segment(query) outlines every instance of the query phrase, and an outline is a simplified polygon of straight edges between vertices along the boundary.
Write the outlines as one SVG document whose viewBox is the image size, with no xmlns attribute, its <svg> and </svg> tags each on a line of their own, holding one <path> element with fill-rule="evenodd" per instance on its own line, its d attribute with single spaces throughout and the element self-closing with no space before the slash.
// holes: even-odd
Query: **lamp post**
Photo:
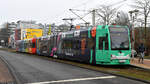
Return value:
<svg viewBox="0 0 150 84">
<path fill-rule="evenodd" d="M 131 39 L 132 45 L 132 49 L 134 49 L 135 40 L 134 27 L 134 23 L 136 19 L 137 21 L 137 15 L 139 11 L 139 10 L 136 9 L 134 10 L 129 11 L 131 24 L 131 31 L 132 35 L 131 33 L 132 41 Z"/>
</svg>

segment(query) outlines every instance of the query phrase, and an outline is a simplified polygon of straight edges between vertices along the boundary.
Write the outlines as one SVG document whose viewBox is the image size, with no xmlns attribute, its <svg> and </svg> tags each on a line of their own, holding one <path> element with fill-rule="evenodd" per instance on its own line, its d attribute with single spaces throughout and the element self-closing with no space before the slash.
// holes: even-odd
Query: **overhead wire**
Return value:
<svg viewBox="0 0 150 84">
<path fill-rule="evenodd" d="M 52 22 L 57 22 L 55 20 L 61 16 L 67 11 L 65 9 L 64 11 L 60 13 L 55 16 L 57 18 L 54 18 Z M 71 7 L 72 8 L 73 8 L 77 7 L 82 6 L 85 4 L 90 3 L 88 2 L 92 0 L 83 0 L 87 2 L 84 2 L 81 4 Z"/>
<path fill-rule="evenodd" d="M 94 0 L 84 0 L 83 3 L 76 5 L 70 8 L 78 8 L 86 5 L 92 1 Z M 58 22 L 56 19 L 60 18 L 61 16 L 64 16 L 65 13 L 66 12 L 66 10 L 63 11 L 55 16 L 56 18 L 53 19 L 53 22 L 56 22 L 56 21 Z M 88 11 L 88 10 L 78 10 L 78 9 L 76 9 L 76 11 L 84 11 L 84 15 L 82 15 L 82 18 L 86 17 L 88 14 L 91 14 L 89 12 L 86 13 L 85 11 Z M 117 4 L 123 3 L 124 1 L 127 1 L 127 0 L 122 0 L 122 1 L 117 2 L 111 5 L 116 5 Z M 119 5 L 119 8 L 124 5 L 124 4 L 123 5 L 121 4 L 121 5 Z M 87 7 L 84 7 L 84 9 Z M 72 15 L 70 14 L 70 15 Z M 104 2 L 104 1 L 103 1 Z M 118 7 L 117 7 L 118 8 Z M 89 10 L 90 11 L 90 10 Z M 60 21 L 59 22 L 60 22 Z"/>
<path fill-rule="evenodd" d="M 82 6 L 90 2 L 91 1 L 93 0 L 83 0 L 86 1 L 82 3 L 74 6 L 70 8 L 77 8 Z"/>
</svg>

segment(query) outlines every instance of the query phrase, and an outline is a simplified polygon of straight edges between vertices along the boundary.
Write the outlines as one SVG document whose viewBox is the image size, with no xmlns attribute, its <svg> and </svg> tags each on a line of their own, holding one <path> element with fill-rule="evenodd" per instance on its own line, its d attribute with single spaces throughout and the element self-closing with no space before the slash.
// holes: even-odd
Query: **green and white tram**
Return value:
<svg viewBox="0 0 150 84">
<path fill-rule="evenodd" d="M 58 35 L 60 38 L 57 48 L 56 55 L 60 58 L 74 60 L 82 61 L 95 64 L 110 65 L 126 65 L 130 64 L 131 45 L 130 40 L 130 34 L 129 30 L 127 26 L 108 25 L 99 25 L 95 27 L 91 27 L 87 29 L 82 29 L 68 32 L 64 32 Z"/>
<path fill-rule="evenodd" d="M 131 49 L 130 38 L 129 29 L 127 27 L 119 26 L 97 26 L 96 31 L 95 42 L 96 40 L 96 47 L 93 53 L 95 53 L 95 57 L 93 56 L 91 56 L 91 61 L 89 62 L 93 62 L 95 59 L 95 63 L 98 64 L 104 64 L 115 65 L 126 64 L 130 64 L 130 59 Z"/>
</svg>

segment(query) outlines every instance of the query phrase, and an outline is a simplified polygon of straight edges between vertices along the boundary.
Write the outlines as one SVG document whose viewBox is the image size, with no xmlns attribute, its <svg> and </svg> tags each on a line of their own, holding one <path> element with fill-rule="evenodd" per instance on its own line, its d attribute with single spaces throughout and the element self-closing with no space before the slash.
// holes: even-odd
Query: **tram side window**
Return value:
<svg viewBox="0 0 150 84">
<path fill-rule="evenodd" d="M 105 37 L 105 50 L 108 50 L 108 39 L 109 38 Z"/>
<path fill-rule="evenodd" d="M 64 39 L 62 42 L 62 49 L 65 49 L 66 48 L 65 41 Z"/>
<path fill-rule="evenodd" d="M 103 42 L 105 42 L 105 50 L 108 50 L 108 38 L 106 37 L 100 37 L 99 40 L 99 49 L 102 50 L 103 48 Z"/>
<path fill-rule="evenodd" d="M 102 50 L 103 49 L 103 45 L 104 37 L 99 37 L 99 49 Z"/>
<path fill-rule="evenodd" d="M 27 48 L 29 48 L 29 42 L 27 42 Z"/>
<path fill-rule="evenodd" d="M 55 47 L 55 35 L 53 38 L 53 44 Z"/>
<path fill-rule="evenodd" d="M 77 45 L 77 49 L 80 49 L 81 47 L 81 41 L 79 40 L 77 40 L 77 44 L 75 45 Z"/>
<path fill-rule="evenodd" d="M 54 36 L 54 46 L 58 45 L 57 44 L 57 38 L 58 37 Z"/>
<path fill-rule="evenodd" d="M 77 42 L 77 40 L 73 39 L 75 40 L 72 40 L 73 45 L 73 49 L 78 49 Z"/>
<path fill-rule="evenodd" d="M 72 49 L 73 47 L 72 40 L 68 40 L 68 49 Z"/>
<path fill-rule="evenodd" d="M 25 48 L 29 48 L 27 47 L 28 45 L 26 42 L 25 44 Z"/>
<path fill-rule="evenodd" d="M 27 43 L 24 43 L 24 49 L 27 48 Z"/>
<path fill-rule="evenodd" d="M 79 39 L 74 39 L 73 41 L 72 39 L 73 49 L 78 50 L 81 48 L 81 46 L 80 48 L 81 43 Z"/>
<path fill-rule="evenodd" d="M 82 38 L 81 41 L 81 50 L 85 50 L 86 48 L 86 38 Z"/>
<path fill-rule="evenodd" d="M 28 43 L 26 43 L 26 48 L 28 48 Z"/>
<path fill-rule="evenodd" d="M 31 42 L 29 42 L 29 48 L 31 48 Z"/>
<path fill-rule="evenodd" d="M 66 40 L 62 41 L 62 49 L 65 49 L 66 48 L 65 41 Z"/>
<path fill-rule="evenodd" d="M 94 46 L 95 42 L 94 44 L 94 39 L 92 38 L 88 38 L 87 43 L 87 48 L 89 49 L 93 49 L 95 45 Z"/>
<path fill-rule="evenodd" d="M 52 36 L 50 39 L 50 44 L 52 48 L 54 45 L 53 39 L 54 40 Z"/>
<path fill-rule="evenodd" d="M 35 43 L 32 43 L 32 48 L 35 48 Z"/>
<path fill-rule="evenodd" d="M 65 49 L 72 49 L 73 47 L 72 41 L 70 40 L 64 40 L 62 44 L 62 48 Z"/>
</svg>

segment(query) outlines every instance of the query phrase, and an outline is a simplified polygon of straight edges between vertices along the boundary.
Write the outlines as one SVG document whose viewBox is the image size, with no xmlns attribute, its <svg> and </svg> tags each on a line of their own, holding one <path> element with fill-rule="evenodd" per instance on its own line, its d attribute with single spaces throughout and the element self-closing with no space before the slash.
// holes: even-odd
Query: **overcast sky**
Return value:
<svg viewBox="0 0 150 84">
<path fill-rule="evenodd" d="M 132 0 L 125 0 L 127 1 L 121 0 L 1 0 L 0 3 L 0 24 L 1 24 L 8 21 L 9 22 L 15 21 L 13 22 L 15 22 L 19 20 L 33 20 L 38 22 L 36 23 L 59 23 L 63 22 L 62 19 L 68 17 L 72 17 L 73 15 L 69 10 L 70 8 L 77 9 L 83 9 L 87 10 L 95 8 L 99 5 L 102 4 L 114 4 L 121 1 L 125 1 L 116 6 L 122 5 L 120 9 L 119 7 L 119 10 L 128 11 L 132 9 L 127 5 L 132 2 L 130 1 Z"/>
</svg>

